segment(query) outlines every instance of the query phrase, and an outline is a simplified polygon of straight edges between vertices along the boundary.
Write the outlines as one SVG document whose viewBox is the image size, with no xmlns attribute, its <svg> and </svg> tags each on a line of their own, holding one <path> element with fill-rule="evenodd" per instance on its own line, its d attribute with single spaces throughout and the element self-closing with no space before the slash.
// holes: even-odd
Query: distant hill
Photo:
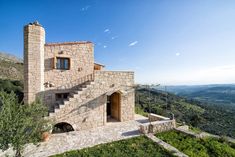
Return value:
<svg viewBox="0 0 235 157">
<path fill-rule="evenodd" d="M 4 79 L 17 80 L 23 80 L 23 60 L 19 58 L 14 56 L 7 53 L 0 52 L 0 79 Z"/>
<path fill-rule="evenodd" d="M 0 60 L 11 61 L 9 62 L 19 63 L 23 63 L 23 59 L 20 58 L 8 53 L 0 52 Z"/>
<path fill-rule="evenodd" d="M 166 116 L 171 117 L 173 113 L 177 121 L 181 123 L 185 122 L 185 123 L 209 132 L 214 134 L 225 135 L 235 137 L 235 108 L 229 106 L 211 105 L 207 103 L 194 100 L 189 100 L 183 97 L 178 96 L 174 94 L 154 89 L 151 89 L 150 94 L 148 89 L 144 88 L 140 88 L 136 90 L 136 111 L 141 114 L 145 114 L 150 112 Z"/>
<path fill-rule="evenodd" d="M 234 106 L 235 108 L 235 84 L 226 84 L 222 85 L 214 85 L 194 86 L 171 86 L 167 87 L 167 91 L 171 92 L 180 96 L 182 96 L 188 99 L 193 99 L 204 102 L 212 104 L 221 105 L 225 105 Z"/>
</svg>

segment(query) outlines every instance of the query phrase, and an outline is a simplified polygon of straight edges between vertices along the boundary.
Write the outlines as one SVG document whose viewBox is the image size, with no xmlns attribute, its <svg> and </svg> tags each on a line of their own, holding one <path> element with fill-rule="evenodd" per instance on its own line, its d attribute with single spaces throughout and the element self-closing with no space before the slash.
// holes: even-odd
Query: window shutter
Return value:
<svg viewBox="0 0 235 157">
<path fill-rule="evenodd" d="M 52 69 L 56 69 L 56 57 L 53 57 L 52 59 L 52 63 L 51 66 L 52 64 Z"/>
</svg>

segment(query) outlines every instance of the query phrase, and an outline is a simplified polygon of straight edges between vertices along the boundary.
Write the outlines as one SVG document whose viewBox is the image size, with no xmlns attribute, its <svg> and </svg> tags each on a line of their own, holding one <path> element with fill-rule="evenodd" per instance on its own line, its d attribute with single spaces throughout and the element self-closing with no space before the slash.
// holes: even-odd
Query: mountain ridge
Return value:
<svg viewBox="0 0 235 157">
<path fill-rule="evenodd" d="M 6 53 L 0 52 L 0 77 L 1 79 L 18 80 L 23 80 L 23 60 L 15 56 L 8 53 Z"/>
<path fill-rule="evenodd" d="M 221 84 L 219 85 L 215 85 L 195 86 L 186 86 L 188 87 L 182 86 L 170 86 L 168 87 L 168 91 L 177 95 L 180 96 L 184 97 L 188 99 L 193 99 L 216 105 L 225 105 L 234 106 L 235 108 L 235 84 Z"/>
<path fill-rule="evenodd" d="M 20 58 L 10 53 L 0 51 L 0 60 L 10 61 L 16 63 L 23 63 L 23 59 Z"/>
</svg>

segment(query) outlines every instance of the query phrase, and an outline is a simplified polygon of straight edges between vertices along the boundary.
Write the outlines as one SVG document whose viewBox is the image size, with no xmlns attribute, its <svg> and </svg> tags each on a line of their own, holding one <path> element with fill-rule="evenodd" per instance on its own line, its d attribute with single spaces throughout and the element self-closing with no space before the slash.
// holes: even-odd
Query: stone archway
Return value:
<svg viewBox="0 0 235 157">
<path fill-rule="evenodd" d="M 119 121 L 121 120 L 121 94 L 119 92 L 116 92 L 112 93 L 109 97 L 108 95 L 107 108 L 107 121 L 110 121 L 114 120 Z"/>
<path fill-rule="evenodd" d="M 56 123 L 58 124 L 54 125 L 52 132 L 53 133 L 63 133 L 67 132 L 74 131 L 74 129 L 71 124 L 64 122 L 59 122 L 61 123 Z"/>
</svg>

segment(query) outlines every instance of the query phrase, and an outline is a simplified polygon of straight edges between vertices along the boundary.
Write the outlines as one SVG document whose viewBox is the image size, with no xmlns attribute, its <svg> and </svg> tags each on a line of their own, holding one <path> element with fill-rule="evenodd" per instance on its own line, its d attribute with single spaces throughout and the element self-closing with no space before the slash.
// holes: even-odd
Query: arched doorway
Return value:
<svg viewBox="0 0 235 157">
<path fill-rule="evenodd" d="M 121 111 L 121 107 L 120 109 L 121 103 L 121 94 L 118 92 L 116 92 L 107 97 L 107 120 L 108 122 L 113 121 L 120 121 L 121 113 L 120 113 Z"/>
<path fill-rule="evenodd" d="M 71 124 L 64 122 L 60 122 L 62 123 L 56 123 L 58 124 L 54 125 L 52 132 L 53 133 L 61 133 L 73 131 L 75 130 L 73 128 L 72 125 L 69 125 Z"/>
</svg>

